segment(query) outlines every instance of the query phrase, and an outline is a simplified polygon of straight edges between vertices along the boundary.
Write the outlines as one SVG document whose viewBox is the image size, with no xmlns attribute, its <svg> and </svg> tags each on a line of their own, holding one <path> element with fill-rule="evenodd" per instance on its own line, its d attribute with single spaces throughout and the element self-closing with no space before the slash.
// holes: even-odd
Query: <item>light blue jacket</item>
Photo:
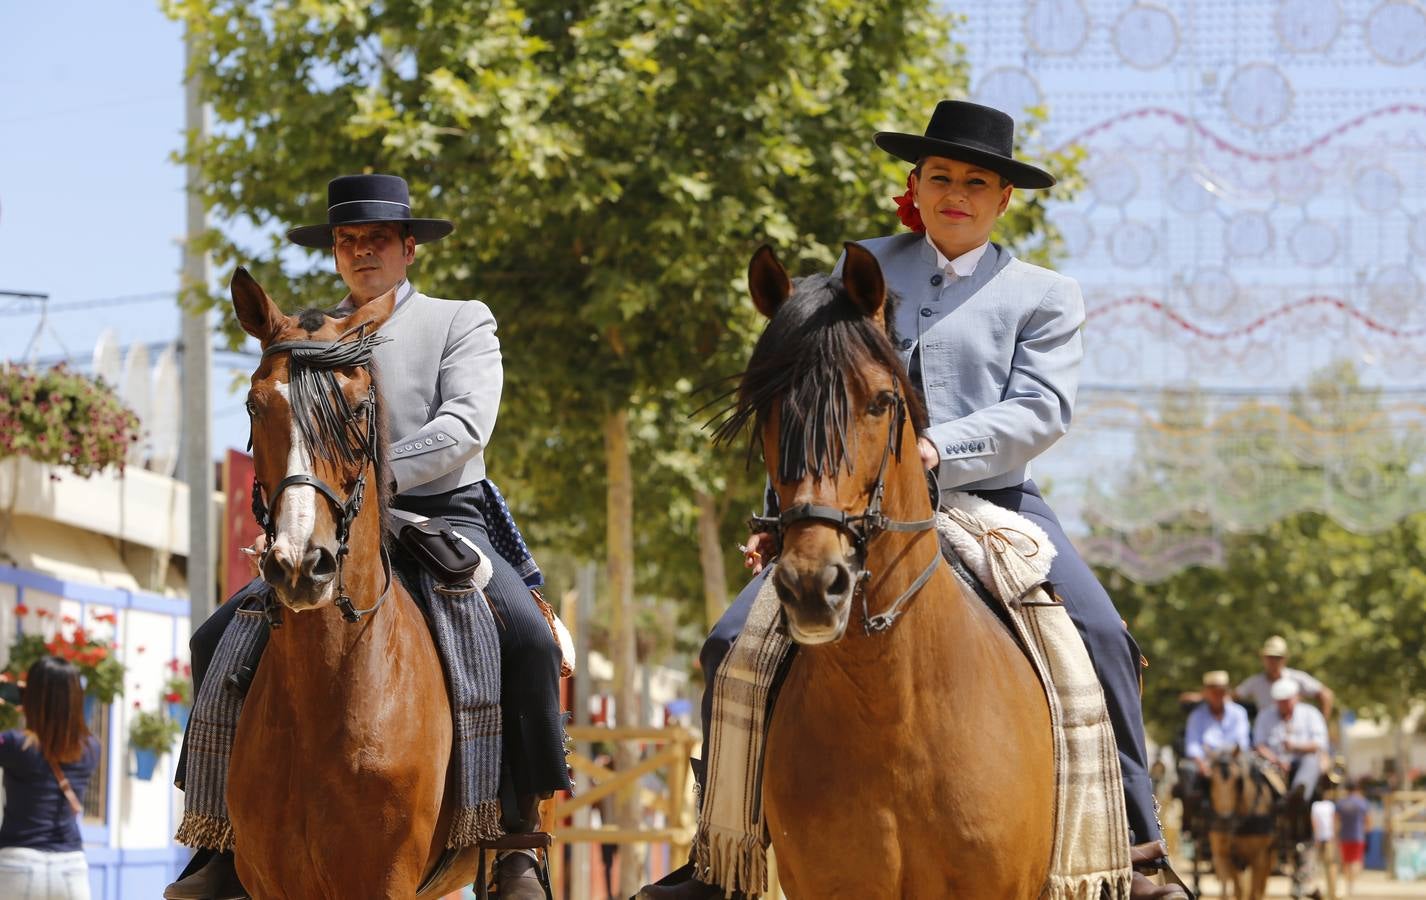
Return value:
<svg viewBox="0 0 1426 900">
<path fill-rule="evenodd" d="M 899 298 L 894 325 L 904 363 L 919 346 L 921 383 L 931 425 L 923 433 L 937 446 L 941 459 L 938 480 L 948 490 L 994 489 L 1019 485 L 1030 477 L 1030 462 L 1065 434 L 1070 424 L 1082 355 L 1081 330 L 1085 316 L 1080 288 L 1074 279 L 1019 260 L 997 244 L 990 244 L 971 276 L 950 279 L 937 267 L 937 254 L 921 233 L 904 233 L 860 242 L 878 259 L 888 286 Z"/>
</svg>

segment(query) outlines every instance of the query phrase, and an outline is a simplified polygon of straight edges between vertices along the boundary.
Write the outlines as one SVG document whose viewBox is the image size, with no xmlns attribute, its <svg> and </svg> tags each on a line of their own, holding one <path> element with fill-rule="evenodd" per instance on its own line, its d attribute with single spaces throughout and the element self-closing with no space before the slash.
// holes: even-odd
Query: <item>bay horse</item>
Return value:
<svg viewBox="0 0 1426 900">
<path fill-rule="evenodd" d="M 388 474 L 379 394 L 370 360 L 370 339 L 395 309 L 395 289 L 341 320 L 315 312 L 286 316 L 248 273 L 239 267 L 230 284 L 237 317 L 245 331 L 259 340 L 264 351 L 248 396 L 256 482 L 254 512 L 272 537 L 261 568 L 273 588 L 283 627 L 275 628 L 247 696 L 233 749 L 226 801 L 236 837 L 236 863 L 242 882 L 256 900 L 360 897 L 411 900 L 442 853 L 454 811 L 451 713 L 443 669 L 423 614 L 393 572 L 382 545 Z M 421 897 L 439 897 L 474 881 L 480 851 L 462 850 L 441 877 L 418 892 Z M 319 362 L 294 364 L 294 351 L 321 353 Z"/>
<path fill-rule="evenodd" d="M 766 816 L 783 888 L 793 898 L 1034 898 L 1042 893 L 1050 863 L 1055 814 L 1051 724 L 1045 690 L 1013 637 L 982 600 L 966 594 L 942 558 L 916 436 L 926 414 L 888 336 L 892 305 L 879 264 L 869 250 L 848 242 L 842 275 L 790 279 L 770 248 L 762 247 L 749 264 L 750 293 L 757 310 L 770 320 L 738 385 L 736 403 L 718 430 L 725 438 L 752 422 L 782 513 L 771 525 L 781 535 L 781 554 L 772 576 L 791 636 L 799 645 L 772 713 L 761 779 Z"/>
<path fill-rule="evenodd" d="M 1230 895 L 1238 900 L 1260 900 L 1265 896 L 1267 881 L 1272 870 L 1275 840 L 1274 798 L 1266 780 L 1258 769 L 1252 754 L 1235 747 L 1232 751 L 1220 751 L 1211 757 L 1209 763 L 1209 799 L 1212 816 L 1209 826 L 1209 840 L 1213 867 L 1220 884 L 1221 896 L 1227 899 Z"/>
</svg>

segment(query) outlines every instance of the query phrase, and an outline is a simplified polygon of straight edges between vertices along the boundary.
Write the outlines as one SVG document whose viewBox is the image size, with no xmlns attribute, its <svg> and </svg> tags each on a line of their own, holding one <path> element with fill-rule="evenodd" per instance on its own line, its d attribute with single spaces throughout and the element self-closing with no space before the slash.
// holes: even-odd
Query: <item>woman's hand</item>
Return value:
<svg viewBox="0 0 1426 900">
<path fill-rule="evenodd" d="M 744 555 L 744 565 L 751 569 L 754 575 L 759 574 L 764 567 L 766 561 L 776 549 L 776 539 L 772 534 L 763 532 L 752 535 L 746 545 L 739 545 L 739 549 Z"/>
<path fill-rule="evenodd" d="M 940 459 L 939 454 L 935 445 L 930 439 L 924 436 L 919 436 L 917 445 L 924 468 L 929 471 L 934 469 L 939 465 Z"/>
</svg>

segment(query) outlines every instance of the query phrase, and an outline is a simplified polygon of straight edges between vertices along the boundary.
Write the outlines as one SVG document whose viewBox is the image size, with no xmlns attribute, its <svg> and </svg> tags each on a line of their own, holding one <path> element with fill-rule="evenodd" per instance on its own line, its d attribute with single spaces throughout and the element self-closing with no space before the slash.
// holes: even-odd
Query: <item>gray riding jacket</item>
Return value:
<svg viewBox="0 0 1426 900">
<path fill-rule="evenodd" d="M 397 494 L 420 496 L 444 493 L 486 478 L 483 455 L 496 421 L 503 384 L 502 360 L 494 316 L 482 301 L 456 301 L 427 297 L 404 281 L 398 288 L 398 305 L 379 333 L 392 339 L 376 348 L 374 353 L 390 438 L 389 457 Z"/>
<path fill-rule="evenodd" d="M 894 326 L 904 364 L 919 350 L 921 383 L 931 425 L 924 432 L 940 453 L 939 481 L 946 490 L 986 490 L 1018 486 L 1030 478 L 1030 462 L 1066 433 L 1071 419 L 1082 355 L 1081 328 L 1086 318 L 1080 288 L 1073 279 L 1017 259 L 1001 246 L 991 243 L 970 276 L 960 277 L 939 268 L 936 251 L 920 233 L 904 233 L 860 242 L 879 261 L 889 289 L 899 297 Z"/>
</svg>

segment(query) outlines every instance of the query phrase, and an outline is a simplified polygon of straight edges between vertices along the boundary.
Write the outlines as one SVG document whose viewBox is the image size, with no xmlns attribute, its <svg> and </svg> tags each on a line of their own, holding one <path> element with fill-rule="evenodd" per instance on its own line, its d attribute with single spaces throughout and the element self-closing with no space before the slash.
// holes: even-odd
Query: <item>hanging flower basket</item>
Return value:
<svg viewBox="0 0 1426 900">
<path fill-rule="evenodd" d="M 135 414 L 128 409 L 108 385 L 60 365 L 42 372 L 6 365 L 0 366 L 0 460 L 13 456 L 28 456 L 35 461 L 64 467 L 85 478 L 113 464 L 122 469 L 132 443 L 139 439 L 140 424 Z"/>
</svg>

